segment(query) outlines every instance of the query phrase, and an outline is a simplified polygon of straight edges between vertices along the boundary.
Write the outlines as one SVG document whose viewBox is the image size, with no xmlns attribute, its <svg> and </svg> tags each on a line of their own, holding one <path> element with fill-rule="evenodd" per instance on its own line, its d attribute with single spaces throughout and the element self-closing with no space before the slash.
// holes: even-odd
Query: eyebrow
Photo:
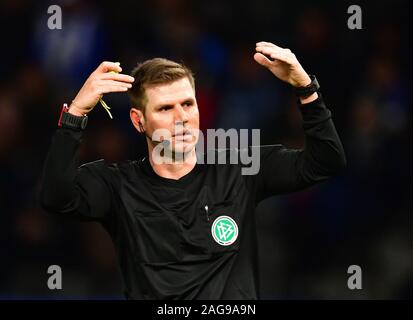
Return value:
<svg viewBox="0 0 413 320">
<path fill-rule="evenodd" d="M 193 103 L 192 104 L 195 102 L 194 98 L 187 98 L 183 100 L 182 99 L 181 104 L 189 103 Z M 158 109 L 157 110 L 164 107 L 174 107 L 174 105 L 172 104 L 161 104 L 155 107 L 157 108 L 154 109 Z"/>
</svg>

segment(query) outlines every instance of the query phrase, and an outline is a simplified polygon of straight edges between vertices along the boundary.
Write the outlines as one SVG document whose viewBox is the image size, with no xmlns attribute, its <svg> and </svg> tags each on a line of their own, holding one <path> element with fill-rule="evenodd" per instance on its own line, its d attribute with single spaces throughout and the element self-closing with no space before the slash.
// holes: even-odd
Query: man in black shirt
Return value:
<svg viewBox="0 0 413 320">
<path fill-rule="evenodd" d="M 92 73 L 69 107 L 64 108 L 45 163 L 41 200 L 43 207 L 51 213 L 100 222 L 109 233 L 115 245 L 124 281 L 126 298 L 135 299 L 259 299 L 256 219 L 254 213 L 257 204 L 267 197 L 301 190 L 327 179 L 341 170 L 346 164 L 343 148 L 332 121 L 330 112 L 324 104 L 315 79 L 307 74 L 291 51 L 267 42 L 260 42 L 256 44 L 255 60 L 267 68 L 278 78 L 296 87 L 306 140 L 304 149 L 287 149 L 283 145 L 259 146 L 260 170 L 255 175 L 242 175 L 242 164 L 201 164 L 195 152 L 195 145 L 198 140 L 199 116 L 195 93 L 194 79 L 190 70 L 178 63 L 159 58 L 146 61 L 136 67 L 130 76 L 122 74 L 118 63 L 104 62 Z M 104 93 L 128 91 L 132 102 L 130 116 L 133 124 L 138 131 L 146 135 L 149 156 L 140 160 L 131 160 L 113 164 L 100 160 L 78 167 L 76 156 L 87 120 L 87 116 Z M 155 151 L 160 144 L 164 148 L 162 155 L 170 160 L 161 162 L 155 160 Z M 169 137 L 153 138 L 160 129 L 171 133 Z M 226 156 L 235 150 L 224 151 Z"/>
</svg>

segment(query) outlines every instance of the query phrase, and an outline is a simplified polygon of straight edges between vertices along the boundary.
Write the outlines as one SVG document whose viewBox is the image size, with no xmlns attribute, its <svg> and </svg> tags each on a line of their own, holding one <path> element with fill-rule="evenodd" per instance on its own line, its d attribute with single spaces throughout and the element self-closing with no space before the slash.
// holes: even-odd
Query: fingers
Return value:
<svg viewBox="0 0 413 320">
<path fill-rule="evenodd" d="M 278 47 L 268 46 L 256 46 L 256 51 L 260 52 L 267 55 L 271 55 L 272 53 L 279 52 L 284 52 L 285 49 L 282 49 Z"/>
<path fill-rule="evenodd" d="M 256 62 L 263 66 L 268 67 L 271 65 L 271 61 L 265 56 L 262 54 L 257 52 L 257 53 L 254 54 L 254 58 Z"/>
<path fill-rule="evenodd" d="M 102 86 L 109 85 L 122 86 L 127 88 L 131 88 L 132 86 L 132 84 L 131 83 L 121 82 L 123 81 L 107 80 L 102 79 L 100 80 L 96 80 L 95 83 L 96 86 Z"/>
<path fill-rule="evenodd" d="M 279 49 L 285 49 L 283 48 L 278 46 L 272 43 L 268 42 L 261 41 L 256 43 L 256 47 L 271 47 Z"/>
<path fill-rule="evenodd" d="M 130 76 L 125 74 L 111 73 L 105 73 L 98 77 L 102 80 L 113 80 L 128 83 L 132 83 L 134 82 L 134 78 Z"/>
<path fill-rule="evenodd" d="M 125 92 L 129 89 L 123 86 L 113 85 L 106 85 L 101 87 L 100 87 L 97 92 L 100 95 L 108 93 L 117 92 Z"/>
<path fill-rule="evenodd" d="M 96 70 L 96 72 L 105 73 L 110 71 L 121 72 L 122 70 L 118 62 L 113 62 L 105 61 L 101 63 Z"/>
<path fill-rule="evenodd" d="M 95 87 L 99 93 L 106 93 L 102 91 L 104 87 L 105 88 L 115 88 L 126 89 L 120 91 L 126 91 L 132 87 L 132 84 L 119 81 L 109 80 L 98 80 L 94 82 Z"/>
<path fill-rule="evenodd" d="M 295 56 L 289 49 L 284 49 L 274 45 L 272 46 L 261 46 L 261 45 L 256 47 L 256 51 L 269 57 L 273 59 L 279 60 L 288 63 L 292 63 Z"/>
<path fill-rule="evenodd" d="M 91 83 L 91 87 L 94 93 L 98 95 L 101 95 L 105 93 L 114 92 L 124 92 L 128 90 L 128 89 L 132 87 L 132 84 L 119 81 L 109 80 L 96 80 Z"/>
</svg>

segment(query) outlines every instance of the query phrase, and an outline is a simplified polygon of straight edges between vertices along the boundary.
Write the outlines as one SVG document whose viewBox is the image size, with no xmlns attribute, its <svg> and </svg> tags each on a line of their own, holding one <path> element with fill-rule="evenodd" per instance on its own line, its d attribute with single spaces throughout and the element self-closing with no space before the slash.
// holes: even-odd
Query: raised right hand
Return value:
<svg viewBox="0 0 413 320">
<path fill-rule="evenodd" d="M 69 108 L 69 112 L 75 115 L 80 116 L 88 114 L 96 105 L 103 94 L 113 92 L 126 92 L 132 85 L 134 78 L 128 75 L 118 73 L 122 71 L 122 69 L 119 65 L 119 63 L 105 61 L 101 63 L 95 71 L 88 78 L 76 96 Z M 117 73 L 110 72 L 112 71 L 117 72 Z"/>
</svg>

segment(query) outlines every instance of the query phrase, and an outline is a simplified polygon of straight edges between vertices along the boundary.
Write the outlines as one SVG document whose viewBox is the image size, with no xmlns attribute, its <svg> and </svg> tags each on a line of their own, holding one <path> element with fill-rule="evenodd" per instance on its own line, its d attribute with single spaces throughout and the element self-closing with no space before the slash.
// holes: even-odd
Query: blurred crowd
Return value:
<svg viewBox="0 0 413 320">
<path fill-rule="evenodd" d="M 262 202 L 256 212 L 259 229 L 261 284 L 261 298 L 266 299 L 380 299 L 413 298 L 413 257 L 412 176 L 409 164 L 413 163 L 409 140 L 412 135 L 412 47 L 405 2 L 398 0 L 360 3 L 363 13 L 361 30 L 349 30 L 347 25 L 349 1 L 220 1 L 157 0 L 147 1 L 44 1 L 4 0 L 0 3 L 0 26 L 2 43 L 0 76 L 0 299 L 37 298 L 123 299 L 121 281 L 114 250 L 108 236 L 98 224 L 74 222 L 48 215 L 39 207 L 38 194 L 42 176 L 42 167 L 55 129 L 62 103 L 71 101 L 89 74 L 102 60 L 119 61 L 125 72 L 130 72 L 138 62 L 154 57 L 164 57 L 186 63 L 195 73 L 197 98 L 201 116 L 201 128 L 261 128 L 261 144 L 281 143 L 292 148 L 304 147 L 301 119 L 292 90 L 253 60 L 256 41 L 269 41 L 293 51 L 308 73 L 317 74 L 325 102 L 332 112 L 335 125 L 344 145 L 348 162 L 347 170 L 327 182 L 301 192 L 271 198 Z M 91 114 L 79 156 L 80 164 L 102 158 L 115 162 L 124 159 L 138 159 L 146 153 L 146 143 L 129 122 L 129 104 L 127 94 L 109 94 L 104 99 L 112 107 L 113 121 L 99 105 Z M 63 291 L 50 291 L 47 286 L 49 265 L 60 265 L 63 272 Z M 363 290 L 349 290 L 347 285 L 349 265 L 359 265 L 363 272 Z M 47 8 L 53 4 L 61 5 L 63 17 L 61 30 L 49 30 Z"/>
</svg>

